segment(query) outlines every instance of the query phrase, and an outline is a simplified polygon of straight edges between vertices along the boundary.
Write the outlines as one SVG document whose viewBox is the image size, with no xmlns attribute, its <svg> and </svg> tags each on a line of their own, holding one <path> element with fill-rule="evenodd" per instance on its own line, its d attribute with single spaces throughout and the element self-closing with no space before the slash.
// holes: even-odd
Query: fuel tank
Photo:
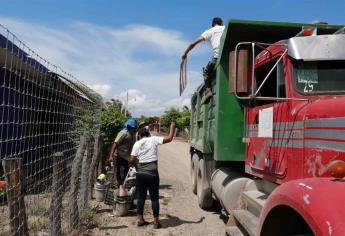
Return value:
<svg viewBox="0 0 345 236">
<path fill-rule="evenodd" d="M 226 168 L 222 168 L 215 170 L 211 177 L 211 184 L 212 190 L 215 196 L 218 200 L 224 209 L 230 214 L 232 210 L 236 207 L 239 198 L 243 190 L 250 179 L 244 177 L 240 173 L 232 171 Z"/>
</svg>

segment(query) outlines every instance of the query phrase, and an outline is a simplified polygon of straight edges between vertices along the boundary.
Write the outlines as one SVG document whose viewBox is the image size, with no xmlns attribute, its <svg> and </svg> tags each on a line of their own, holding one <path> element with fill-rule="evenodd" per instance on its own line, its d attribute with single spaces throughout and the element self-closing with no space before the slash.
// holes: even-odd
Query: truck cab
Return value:
<svg viewBox="0 0 345 236">
<path fill-rule="evenodd" d="M 345 44 L 345 34 L 339 33 L 328 35 L 316 35 L 317 28 L 304 28 L 298 35 L 286 40 L 281 40 L 271 45 L 256 42 L 244 43 L 239 43 L 233 53 L 237 54 L 236 70 L 242 71 L 242 75 L 234 76 L 235 84 L 246 85 L 240 92 L 235 91 L 237 98 L 248 102 L 244 107 L 245 111 L 244 140 L 246 147 L 245 169 L 247 173 L 280 184 L 294 179 L 314 177 L 327 177 L 330 173 L 326 170 L 330 164 L 336 161 L 345 161 L 345 111 L 343 107 L 345 100 L 345 48 L 339 46 Z M 243 74 L 244 68 L 237 68 L 245 66 L 247 71 Z M 248 55 L 253 55 L 250 59 Z M 238 62 L 242 62 L 241 66 Z"/>
<path fill-rule="evenodd" d="M 345 195 L 345 112 L 343 108 L 345 101 L 345 41 L 344 26 L 335 25 L 236 20 L 229 20 L 221 40 L 220 57 L 217 62 L 215 76 L 212 82 L 213 98 L 205 103 L 203 97 L 204 86 L 200 86 L 192 97 L 191 105 L 192 111 L 190 144 L 192 188 L 197 195 L 200 207 L 204 209 L 211 207 L 214 200 L 218 201 L 230 216 L 226 229 L 227 235 L 345 235 L 345 228 L 341 221 L 345 216 L 345 208 L 341 206 Z"/>
</svg>

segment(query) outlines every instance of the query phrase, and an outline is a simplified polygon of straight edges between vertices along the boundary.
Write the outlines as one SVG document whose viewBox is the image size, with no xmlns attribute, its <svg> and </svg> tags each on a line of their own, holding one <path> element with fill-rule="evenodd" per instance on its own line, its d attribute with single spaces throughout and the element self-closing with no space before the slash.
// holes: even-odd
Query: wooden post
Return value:
<svg viewBox="0 0 345 236">
<path fill-rule="evenodd" d="M 63 180 L 65 172 L 64 170 L 65 164 L 64 160 L 64 156 L 62 152 L 58 152 L 53 154 L 52 159 L 53 157 L 53 162 L 52 185 L 52 190 L 50 210 L 50 219 L 51 235 L 54 236 L 62 235 L 61 220 L 61 216 L 62 200 L 64 192 L 64 185 Z"/>
<path fill-rule="evenodd" d="M 78 192 L 79 188 L 78 186 L 79 180 L 79 175 L 83 158 L 86 147 L 86 134 L 85 134 L 80 137 L 80 139 L 79 146 L 75 157 L 73 161 L 71 173 L 70 193 L 69 194 L 69 226 L 70 232 L 78 228 L 79 222 L 78 196 Z"/>
<path fill-rule="evenodd" d="M 93 153 L 92 159 L 90 167 L 89 178 L 89 189 L 90 197 L 92 200 L 93 194 L 93 187 L 97 173 L 96 174 L 96 169 L 97 163 L 98 163 L 100 158 L 99 158 L 101 154 L 100 155 L 102 145 L 101 144 L 100 134 L 99 131 L 98 131 L 95 136 L 94 148 Z"/>
<path fill-rule="evenodd" d="M 81 171 L 80 184 L 80 198 L 79 213 L 81 213 L 88 204 L 88 200 L 89 194 L 88 196 L 89 187 L 88 189 L 89 181 L 89 176 L 90 168 L 93 152 L 93 143 L 94 141 L 92 136 L 90 136 L 90 138 L 87 143 L 87 148 L 83 158 Z"/>
<path fill-rule="evenodd" d="M 26 211 L 24 198 L 24 194 L 22 190 L 22 167 L 21 158 L 15 158 L 11 159 L 3 159 L 2 163 L 4 171 L 6 183 L 6 191 L 9 210 L 10 223 L 10 227 L 11 235 L 17 236 L 22 235 L 29 235 L 28 228 Z"/>
<path fill-rule="evenodd" d="M 96 176 L 97 176 L 102 173 L 105 173 L 106 165 L 106 164 L 108 157 L 107 155 L 104 155 L 104 153 L 102 149 L 103 149 L 103 142 L 101 138 L 100 143 L 101 141 L 100 148 L 100 155 L 99 159 L 100 158 L 98 163 L 97 164 L 97 169 L 96 173 L 97 172 Z"/>
</svg>

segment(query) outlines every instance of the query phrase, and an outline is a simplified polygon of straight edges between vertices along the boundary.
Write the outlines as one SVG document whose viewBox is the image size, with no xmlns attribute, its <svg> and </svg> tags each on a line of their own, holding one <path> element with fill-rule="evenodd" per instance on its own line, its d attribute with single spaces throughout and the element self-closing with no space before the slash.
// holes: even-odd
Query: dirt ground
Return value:
<svg viewBox="0 0 345 236">
<path fill-rule="evenodd" d="M 190 181 L 188 143 L 180 140 L 176 140 L 171 143 L 159 146 L 159 153 L 160 193 L 160 212 L 162 227 L 161 229 L 153 229 L 152 225 L 145 226 L 140 228 L 136 226 L 136 220 L 135 209 L 130 211 L 129 216 L 123 217 L 117 217 L 113 215 L 111 207 L 95 201 L 91 201 L 96 213 L 94 216 L 95 228 L 86 231 L 86 235 L 160 235 L 164 236 L 177 235 L 224 235 L 225 229 L 224 222 L 227 220 L 218 207 L 208 211 L 201 210 L 198 206 L 197 196 L 192 193 Z M 145 206 L 145 217 L 147 221 L 152 222 L 152 214 L 150 202 L 148 199 Z"/>
</svg>

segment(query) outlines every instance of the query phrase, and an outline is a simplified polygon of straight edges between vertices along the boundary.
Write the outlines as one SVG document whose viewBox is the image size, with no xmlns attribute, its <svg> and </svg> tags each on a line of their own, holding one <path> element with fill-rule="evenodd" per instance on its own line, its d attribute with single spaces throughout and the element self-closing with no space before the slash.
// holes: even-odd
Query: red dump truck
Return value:
<svg viewBox="0 0 345 236">
<path fill-rule="evenodd" d="M 229 20 L 221 40 L 220 56 L 212 83 L 213 97 L 209 100 L 204 100 L 204 86 L 200 86 L 191 98 L 192 110 L 190 139 L 191 171 L 193 191 L 197 194 L 200 207 L 205 208 L 211 207 L 214 200 L 218 201 L 230 216 L 226 229 L 227 235 L 329 235 L 345 236 L 345 230 L 345 81 L 345 41 L 344 26 L 338 25 Z"/>
</svg>

